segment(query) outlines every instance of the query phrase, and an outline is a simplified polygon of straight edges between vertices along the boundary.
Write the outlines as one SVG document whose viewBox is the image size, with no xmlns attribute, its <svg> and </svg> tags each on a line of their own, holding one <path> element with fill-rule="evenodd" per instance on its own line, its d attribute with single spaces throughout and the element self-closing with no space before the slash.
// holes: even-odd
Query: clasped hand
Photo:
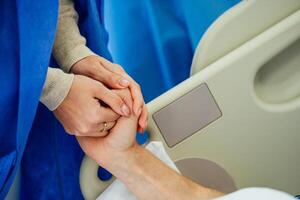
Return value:
<svg viewBox="0 0 300 200">
<path fill-rule="evenodd" d="M 138 127 L 135 129 L 140 132 L 144 131 L 147 125 L 147 110 L 143 98 L 140 87 L 119 65 L 114 64 L 103 58 L 98 56 L 89 56 L 74 64 L 71 69 L 71 72 L 75 74 L 75 76 L 70 91 L 64 100 L 54 112 L 55 115 L 69 134 L 77 136 L 101 137 L 106 136 L 111 128 L 115 126 L 117 120 L 122 121 L 123 117 L 137 117 Z"/>
</svg>

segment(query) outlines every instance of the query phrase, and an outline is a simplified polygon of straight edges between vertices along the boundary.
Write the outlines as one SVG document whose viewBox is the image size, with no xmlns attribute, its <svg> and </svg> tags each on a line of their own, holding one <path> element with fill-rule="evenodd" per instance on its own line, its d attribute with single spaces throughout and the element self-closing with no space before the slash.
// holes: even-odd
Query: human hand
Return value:
<svg viewBox="0 0 300 200">
<path fill-rule="evenodd" d="M 97 137 L 99 138 L 91 137 L 76 137 L 81 147 L 87 155 L 93 159 L 97 162 L 102 166 L 107 166 L 107 164 L 111 164 L 116 156 L 123 153 L 130 149 L 136 145 L 135 139 L 138 120 L 138 116 L 132 114 L 128 117 L 120 117 L 117 121 L 115 125 L 109 132 L 105 137 Z M 130 91 L 122 90 L 121 92 L 124 97 L 125 95 L 127 99 L 131 99 Z"/>
<path fill-rule="evenodd" d="M 101 82 L 111 88 L 116 89 L 129 88 L 133 99 L 133 110 L 135 115 L 139 116 L 139 124 L 138 131 L 143 133 L 147 126 L 147 121 L 148 113 L 144 101 L 140 87 L 123 69 L 122 67 L 116 64 L 112 63 L 104 58 L 97 56 L 88 56 L 79 61 L 72 66 L 71 71 L 72 73 L 77 74 L 84 75 Z"/>
<path fill-rule="evenodd" d="M 114 126 L 116 120 L 121 116 L 129 116 L 131 112 L 132 103 L 118 93 L 112 91 L 106 88 L 102 83 L 81 75 L 75 75 L 70 91 L 64 100 L 54 112 L 55 116 L 61 123 L 66 131 L 70 134 L 78 136 L 105 136 L 110 128 Z M 109 108 L 102 106 L 100 100 L 111 107 Z"/>
</svg>

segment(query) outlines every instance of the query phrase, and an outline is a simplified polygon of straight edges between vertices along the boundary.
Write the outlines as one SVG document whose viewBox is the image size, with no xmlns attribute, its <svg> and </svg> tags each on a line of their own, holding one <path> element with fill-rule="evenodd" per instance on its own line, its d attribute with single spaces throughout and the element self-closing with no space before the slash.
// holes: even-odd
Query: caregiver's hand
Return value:
<svg viewBox="0 0 300 200">
<path fill-rule="evenodd" d="M 78 136 L 105 136 L 110 128 L 114 126 L 116 120 L 121 116 L 129 116 L 131 113 L 131 102 L 120 94 L 119 94 L 106 88 L 102 83 L 81 75 L 75 75 L 71 88 L 67 96 L 64 100 L 54 112 L 55 116 L 62 123 L 67 133 Z M 103 107 L 99 101 L 100 100 L 111 107 L 109 108 Z M 107 127 L 103 124 L 107 122 Z"/>
<path fill-rule="evenodd" d="M 79 61 L 72 66 L 71 71 L 72 73 L 77 74 L 84 75 L 99 81 L 111 88 L 115 89 L 130 88 L 132 99 L 133 97 L 133 110 L 136 115 L 139 116 L 139 124 L 138 131 L 143 133 L 147 125 L 147 117 L 148 113 L 144 101 L 140 87 L 123 69 L 122 67 L 116 64 L 112 63 L 104 58 L 97 56 L 88 56 Z"/>
</svg>

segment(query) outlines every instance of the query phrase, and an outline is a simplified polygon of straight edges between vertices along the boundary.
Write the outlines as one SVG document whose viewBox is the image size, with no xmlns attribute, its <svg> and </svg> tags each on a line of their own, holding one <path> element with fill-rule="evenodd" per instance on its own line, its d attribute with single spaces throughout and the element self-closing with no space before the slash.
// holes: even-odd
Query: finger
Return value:
<svg viewBox="0 0 300 200">
<path fill-rule="evenodd" d="M 139 85 L 139 84 L 134 81 L 130 76 L 125 73 L 126 74 L 122 75 L 130 80 L 129 90 L 130 88 L 131 95 L 133 99 L 133 110 L 135 114 L 135 115 L 139 116 L 141 114 L 143 103 L 144 105 L 144 101 L 140 86 Z"/>
<path fill-rule="evenodd" d="M 148 112 L 147 108 L 144 104 L 142 111 L 141 116 L 140 114 L 139 120 L 138 122 L 142 129 L 145 130 L 147 126 L 147 122 Z"/>
<path fill-rule="evenodd" d="M 100 123 L 106 122 L 110 122 L 115 121 L 119 119 L 120 115 L 115 112 L 110 108 L 100 107 L 100 111 L 99 109 L 100 114 L 98 115 L 100 115 L 99 120 Z"/>
<path fill-rule="evenodd" d="M 116 93 L 119 97 L 123 98 L 122 99 L 130 109 L 132 109 L 132 105 L 133 105 L 131 94 L 128 93 L 130 93 L 129 89 L 128 92 L 126 88 L 124 91 L 124 89 L 122 90 L 113 90 L 115 94 Z"/>
<path fill-rule="evenodd" d="M 133 110 L 135 114 L 135 115 L 139 116 L 141 112 L 142 106 L 144 103 L 144 101 L 142 93 L 139 85 L 125 72 L 121 66 L 110 62 L 107 60 L 103 58 L 102 57 L 101 62 L 106 69 L 111 71 L 112 72 L 119 74 L 126 78 L 130 81 L 129 87 L 131 92 L 132 98 L 134 99 L 133 106 Z"/>
<path fill-rule="evenodd" d="M 143 108 L 144 102 L 144 100 L 141 89 L 138 83 L 135 82 L 130 76 L 125 73 L 126 74 L 122 76 L 124 76 L 130 80 L 130 84 L 129 87 L 133 100 L 133 108 L 135 115 L 139 116 L 140 115 Z"/>
<path fill-rule="evenodd" d="M 101 123 L 96 125 L 92 130 L 92 131 L 89 132 L 84 134 L 85 135 L 78 135 L 80 138 L 81 136 L 88 137 L 102 137 L 106 136 L 109 132 L 110 129 L 114 126 L 116 122 L 106 122 L 106 126 L 105 123 Z"/>
<path fill-rule="evenodd" d="M 144 103 L 143 95 L 142 94 L 140 88 L 137 84 L 131 83 L 129 87 L 130 89 L 133 100 L 133 110 L 135 114 L 135 115 L 139 116 L 141 114 L 143 105 Z"/>
<path fill-rule="evenodd" d="M 129 116 L 131 112 L 130 111 L 129 107 L 126 104 L 122 99 L 121 97 L 120 97 L 112 91 L 107 88 L 103 85 L 101 83 L 97 82 L 97 91 L 95 95 L 95 97 L 102 101 L 108 105 L 116 112 L 121 115 L 125 116 Z"/>
<path fill-rule="evenodd" d="M 129 80 L 128 80 L 121 75 L 108 70 L 103 66 L 102 66 L 100 62 L 98 66 L 97 66 L 93 76 L 93 78 L 99 81 L 112 88 L 119 89 L 128 87 L 130 83 Z"/>
<path fill-rule="evenodd" d="M 113 128 L 116 123 L 115 121 L 113 122 L 106 122 L 98 124 L 98 129 L 97 136 L 102 136 L 102 137 L 107 135 L 109 132 L 109 130 Z"/>
</svg>

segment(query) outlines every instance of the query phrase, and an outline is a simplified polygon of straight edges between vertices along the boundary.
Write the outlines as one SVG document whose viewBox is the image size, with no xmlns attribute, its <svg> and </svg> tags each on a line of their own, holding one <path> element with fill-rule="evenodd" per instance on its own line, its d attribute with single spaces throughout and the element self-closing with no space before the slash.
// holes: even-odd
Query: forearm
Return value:
<svg viewBox="0 0 300 200">
<path fill-rule="evenodd" d="M 78 15 L 74 7 L 72 0 L 60 0 L 59 15 L 57 30 L 56 36 L 53 49 L 53 54 L 56 60 L 59 65 L 64 71 L 68 73 L 73 65 L 73 64 L 86 57 L 91 55 L 95 55 L 86 45 L 86 40 L 80 33 L 77 23 L 78 19 Z"/>
<path fill-rule="evenodd" d="M 111 153 L 109 157 L 99 160 L 99 164 L 105 167 L 119 179 L 140 199 L 161 199 L 165 200 L 168 199 L 172 200 L 181 199 L 211 199 L 222 195 L 222 194 L 214 190 L 200 186 L 179 174 L 170 168 L 145 149 L 139 146 L 135 146 L 124 152 Z"/>
</svg>

